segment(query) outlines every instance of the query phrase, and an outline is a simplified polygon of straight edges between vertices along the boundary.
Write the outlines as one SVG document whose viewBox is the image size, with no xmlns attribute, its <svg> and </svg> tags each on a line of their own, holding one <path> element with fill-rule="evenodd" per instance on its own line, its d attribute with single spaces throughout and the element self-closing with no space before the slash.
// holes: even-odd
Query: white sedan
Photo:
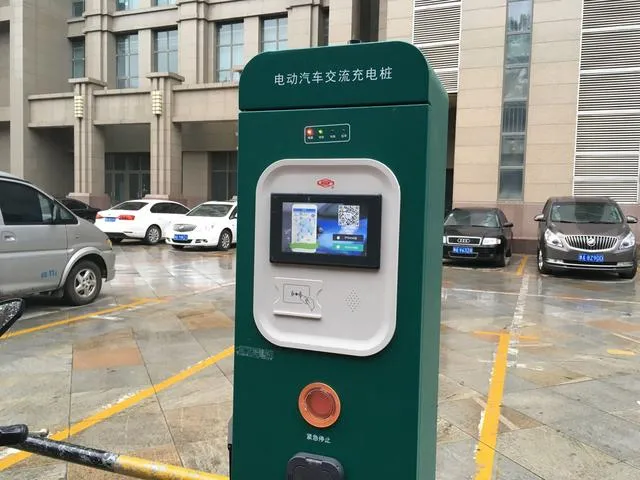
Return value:
<svg viewBox="0 0 640 480">
<path fill-rule="evenodd" d="M 176 219 L 168 230 L 166 242 L 178 250 L 187 246 L 216 247 L 220 250 L 228 250 L 232 244 L 236 243 L 237 229 L 237 203 L 232 201 L 225 202 L 221 201 L 209 201 L 199 205 L 180 218 Z"/>
<path fill-rule="evenodd" d="M 140 239 L 150 245 L 156 244 L 167 236 L 167 229 L 173 221 L 189 211 L 187 207 L 179 203 L 166 200 L 152 200 L 143 199 L 123 202 L 108 210 L 97 212 L 95 225 L 109 237 L 113 243 L 118 243 L 124 239 Z"/>
</svg>

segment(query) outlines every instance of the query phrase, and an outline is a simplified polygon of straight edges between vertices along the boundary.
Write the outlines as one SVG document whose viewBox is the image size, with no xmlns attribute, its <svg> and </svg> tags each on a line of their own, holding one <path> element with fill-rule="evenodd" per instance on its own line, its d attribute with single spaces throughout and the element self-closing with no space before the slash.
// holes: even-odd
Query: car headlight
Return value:
<svg viewBox="0 0 640 480">
<path fill-rule="evenodd" d="M 501 240 L 500 238 L 484 237 L 482 241 L 482 245 L 485 246 L 495 246 L 501 244 Z"/>
<path fill-rule="evenodd" d="M 634 247 L 636 243 L 636 239 L 634 234 L 631 231 L 629 234 L 624 237 L 624 238 L 621 242 L 619 248 L 619 250 L 627 250 Z"/>
<path fill-rule="evenodd" d="M 447 237 L 445 236 L 442 237 L 443 244 L 446 244 L 447 242 Z"/>
<path fill-rule="evenodd" d="M 565 248 L 563 243 L 562 240 L 559 235 L 547 229 L 544 235 L 545 241 L 547 245 L 556 248 L 563 249 Z"/>
</svg>

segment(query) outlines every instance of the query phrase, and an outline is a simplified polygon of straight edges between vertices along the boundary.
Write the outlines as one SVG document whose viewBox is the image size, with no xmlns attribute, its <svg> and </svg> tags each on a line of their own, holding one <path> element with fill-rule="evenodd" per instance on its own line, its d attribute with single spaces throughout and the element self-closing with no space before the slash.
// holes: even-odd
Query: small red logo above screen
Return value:
<svg viewBox="0 0 640 480">
<path fill-rule="evenodd" d="M 327 178 L 322 178 L 316 182 L 318 186 L 319 186 L 323 188 L 329 188 L 334 186 L 335 184 L 334 180 Z"/>
</svg>

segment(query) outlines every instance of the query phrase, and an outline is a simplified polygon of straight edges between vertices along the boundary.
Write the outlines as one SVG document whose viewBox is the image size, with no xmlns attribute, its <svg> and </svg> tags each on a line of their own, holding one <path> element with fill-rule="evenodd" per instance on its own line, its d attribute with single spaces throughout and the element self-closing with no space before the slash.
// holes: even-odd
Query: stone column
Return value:
<svg viewBox="0 0 640 480">
<path fill-rule="evenodd" d="M 99 208 L 107 208 L 110 204 L 110 198 L 105 192 L 105 149 L 103 132 L 94 125 L 95 111 L 95 100 L 94 91 L 106 88 L 105 82 L 90 78 L 77 78 L 69 80 L 74 89 L 74 191 L 69 195 Z"/>
<path fill-rule="evenodd" d="M 139 59 L 138 63 L 139 75 L 139 88 L 150 88 L 150 82 L 147 75 L 154 71 L 154 53 L 153 55 L 154 41 L 152 31 L 148 29 L 138 31 L 138 45 Z"/>
<path fill-rule="evenodd" d="M 246 64 L 252 58 L 260 53 L 260 27 L 261 29 L 260 17 L 255 16 L 251 17 L 246 17 L 244 20 L 244 63 Z"/>
<path fill-rule="evenodd" d="M 179 41 L 178 45 L 179 53 L 179 72 L 185 79 L 185 83 L 190 84 L 205 83 L 209 81 L 211 65 L 209 51 L 209 22 L 207 22 L 205 13 L 207 6 L 202 0 L 181 0 L 177 2 L 179 7 Z"/>
<path fill-rule="evenodd" d="M 85 74 L 88 78 L 92 78 L 108 82 L 110 87 L 115 86 L 115 76 L 113 73 L 115 66 L 115 52 L 113 36 L 109 31 L 111 26 L 112 19 L 110 15 L 115 7 L 114 2 L 107 2 L 103 0 L 85 0 L 85 10 L 84 14 L 85 20 L 84 28 L 85 38 Z M 113 77 L 113 84 L 110 78 Z"/>
<path fill-rule="evenodd" d="M 147 75 L 151 82 L 151 88 L 152 116 L 150 128 L 150 167 L 151 193 L 145 197 L 150 198 L 170 199 L 179 201 L 183 201 L 182 184 L 182 150 L 180 125 L 172 122 L 174 101 L 173 96 L 173 87 L 183 82 L 185 78 L 173 73 L 158 72 Z"/>
<path fill-rule="evenodd" d="M 341 0 L 337 2 L 331 2 L 330 15 L 329 44 L 333 45 L 338 44 L 347 44 L 351 39 L 358 38 L 360 34 L 359 15 L 360 17 L 359 8 L 360 3 L 356 0 Z"/>
<path fill-rule="evenodd" d="M 318 33 L 317 24 L 317 17 L 315 26 L 313 20 L 314 14 L 312 5 L 301 5 L 297 6 L 293 6 L 288 9 L 288 48 L 308 48 L 312 46 L 317 46 Z"/>
</svg>

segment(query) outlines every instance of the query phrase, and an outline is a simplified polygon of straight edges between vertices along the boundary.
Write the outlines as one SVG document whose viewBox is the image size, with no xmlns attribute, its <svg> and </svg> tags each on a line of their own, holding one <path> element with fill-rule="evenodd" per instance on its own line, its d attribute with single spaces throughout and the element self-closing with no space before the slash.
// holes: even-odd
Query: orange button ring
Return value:
<svg viewBox="0 0 640 480">
<path fill-rule="evenodd" d="M 335 424 L 340 416 L 341 408 L 340 398 L 333 388 L 323 383 L 316 382 L 310 384 L 303 388 L 299 396 L 298 404 L 300 413 L 307 423 L 315 427 L 320 428 L 326 428 Z"/>
</svg>

